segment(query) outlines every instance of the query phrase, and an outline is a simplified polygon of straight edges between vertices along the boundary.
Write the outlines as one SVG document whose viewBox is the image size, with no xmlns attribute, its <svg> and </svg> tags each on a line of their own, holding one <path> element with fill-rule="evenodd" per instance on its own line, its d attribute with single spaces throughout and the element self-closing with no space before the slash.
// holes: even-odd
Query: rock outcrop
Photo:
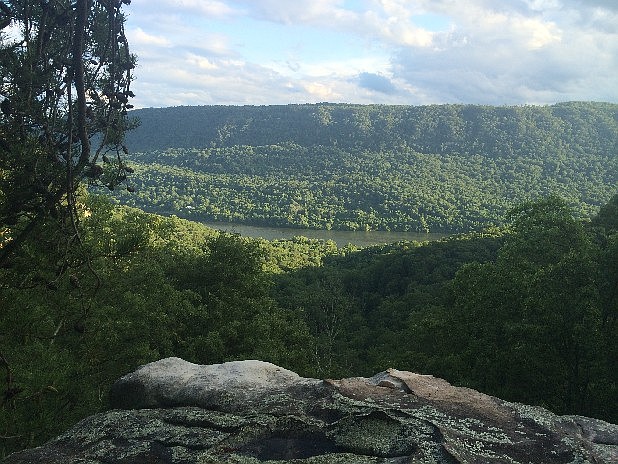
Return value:
<svg viewBox="0 0 618 464">
<path fill-rule="evenodd" d="M 598 420 L 577 416 L 557 416 L 541 408 L 506 402 L 470 389 L 455 387 L 438 378 L 390 369 L 373 377 L 336 380 L 307 379 L 275 365 L 259 361 L 243 361 L 204 366 L 192 364 L 177 358 L 168 358 L 142 367 L 117 381 L 111 391 L 112 410 L 84 419 L 71 430 L 41 447 L 14 454 L 5 460 L 6 464 L 85 463 L 251 463 L 266 462 L 327 463 L 538 463 L 550 464 L 618 463 L 618 426 Z"/>
</svg>

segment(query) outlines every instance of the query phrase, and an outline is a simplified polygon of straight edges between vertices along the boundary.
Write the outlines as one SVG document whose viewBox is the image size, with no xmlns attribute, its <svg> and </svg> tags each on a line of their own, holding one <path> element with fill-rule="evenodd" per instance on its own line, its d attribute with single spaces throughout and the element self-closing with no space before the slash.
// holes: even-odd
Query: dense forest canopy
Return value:
<svg viewBox="0 0 618 464">
<path fill-rule="evenodd" d="M 54 274 L 57 255 L 49 253 L 47 239 L 31 244 L 12 270 L 0 269 L 0 298 L 4 315 L 0 321 L 0 366 L 7 374 L 2 383 L 5 399 L 0 411 L 1 454 L 36 444 L 106 406 L 106 394 L 113 381 L 136 366 L 168 356 L 178 356 L 195 363 L 214 363 L 237 359 L 264 359 L 311 377 L 326 378 L 372 374 L 391 367 L 436 375 L 507 399 L 545 406 L 557 412 L 588 415 L 614 421 L 618 420 L 615 359 L 618 354 L 618 195 L 588 224 L 575 219 L 564 201 L 553 197 L 513 209 L 508 228 L 425 243 L 407 242 L 356 250 L 352 247 L 337 248 L 334 243 L 302 238 L 269 242 L 220 233 L 197 223 L 117 207 L 101 197 L 86 197 L 85 204 L 91 213 L 79 223 L 84 249 L 96 273 L 77 267 L 61 279 Z"/>
<path fill-rule="evenodd" d="M 547 106 L 495 107 L 464 105 L 404 106 L 326 104 L 255 107 L 183 107 L 132 111 L 142 124 L 127 137 L 136 173 L 132 180 L 137 193 L 120 197 L 124 203 L 155 212 L 175 213 L 188 218 L 319 229 L 400 230 L 443 232 L 464 232 L 504 223 L 506 211 L 517 203 L 555 193 L 565 198 L 581 218 L 590 218 L 612 196 L 618 183 L 618 104 L 573 102 Z"/>
<path fill-rule="evenodd" d="M 0 419 L 1 454 L 43 442 L 87 415 L 106 407 L 106 395 L 113 380 L 141 364 L 174 355 L 199 364 L 238 359 L 264 359 L 314 378 L 367 375 L 392 367 L 431 374 L 511 400 L 546 406 L 554 411 L 618 420 L 615 360 L 618 353 L 618 196 L 616 192 L 616 105 L 574 103 L 547 107 L 499 108 L 456 106 L 418 107 L 360 107 L 348 105 L 309 105 L 285 107 L 188 109 L 194 111 L 293 113 L 302 122 L 301 114 L 319 115 L 318 128 L 364 118 L 367 135 L 379 127 L 377 114 L 436 114 L 435 118 L 405 125 L 406 140 L 382 128 L 386 138 L 333 130 L 332 139 L 280 120 L 280 137 L 259 118 L 209 127 L 191 118 L 165 119 L 152 141 L 171 134 L 178 140 L 183 123 L 203 128 L 186 132 L 186 145 L 128 154 L 114 165 L 132 184 L 121 200 L 154 210 L 200 218 L 210 217 L 308 227 L 444 230 L 479 230 L 433 243 L 405 242 L 360 250 L 305 238 L 268 242 L 215 231 L 192 221 L 146 213 L 76 189 L 67 235 L 66 216 L 46 216 L 0 270 L 0 368 L 3 373 Z M 140 111 L 143 123 L 130 145 L 144 133 L 148 111 L 164 114 L 184 109 Z M 478 115 L 477 127 L 454 116 L 446 125 L 445 114 L 462 115 Z M 479 139 L 466 150 L 455 142 L 475 134 Z M 195 147 L 197 130 L 217 137 Z M 5 242 L 10 243 L 13 224 L 4 222 Z M 20 173 L 20 165 L 5 164 L 3 173 Z M 252 126 L 256 141 L 244 138 Z M 12 183 L 5 183 L 2 191 L 11 194 Z"/>
<path fill-rule="evenodd" d="M 130 113 L 142 122 L 140 127 L 128 134 L 127 141 L 133 151 L 140 152 L 173 148 L 197 148 L 242 146 L 262 146 L 289 143 L 305 146 L 334 146 L 344 149 L 352 148 L 369 150 L 396 149 L 404 145 L 419 153 L 445 153 L 478 154 L 490 157 L 507 156 L 511 154 L 526 155 L 532 158 L 545 158 L 557 147 L 567 150 L 579 150 L 597 155 L 614 153 L 618 139 L 618 105 L 609 103 L 571 102 L 545 106 L 507 106 L 503 107 L 468 105 L 401 106 L 385 105 L 315 104 L 271 106 L 194 106 L 139 109 Z"/>
</svg>

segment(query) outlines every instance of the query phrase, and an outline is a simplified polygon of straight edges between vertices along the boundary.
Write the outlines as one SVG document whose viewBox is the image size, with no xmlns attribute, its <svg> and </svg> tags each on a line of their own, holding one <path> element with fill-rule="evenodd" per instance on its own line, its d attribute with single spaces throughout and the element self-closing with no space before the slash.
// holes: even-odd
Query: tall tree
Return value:
<svg viewBox="0 0 618 464">
<path fill-rule="evenodd" d="M 87 362 L 76 355 L 92 346 L 81 338 L 94 315 L 92 298 L 85 291 L 99 289 L 100 283 L 82 220 L 87 211 L 78 195 L 86 182 L 95 182 L 113 189 L 125 181 L 129 169 L 124 162 L 124 132 L 128 127 L 127 111 L 132 94 L 130 87 L 135 60 L 130 53 L 124 30 L 123 4 L 130 0 L 0 0 L 0 370 L 2 377 L 0 413 L 1 432 L 0 455 L 9 450 L 32 445 L 47 434 L 72 407 L 70 379 L 87 378 Z M 14 433 L 7 430 L 15 425 L 17 429 L 35 419 L 36 426 Z"/>
<path fill-rule="evenodd" d="M 452 326 L 456 328 L 454 349 L 461 354 L 461 365 L 466 367 L 466 375 L 481 389 L 517 401 L 542 404 L 562 413 L 569 411 L 587 415 L 599 408 L 599 404 L 591 404 L 591 389 L 596 388 L 595 384 L 606 382 L 603 368 L 595 365 L 600 358 L 601 318 L 598 282 L 599 278 L 598 251 L 582 223 L 575 219 L 565 201 L 555 197 L 526 203 L 511 212 L 511 232 L 500 252 L 496 263 L 467 265 L 459 271 L 454 282 L 456 302 Z"/>
<path fill-rule="evenodd" d="M 125 181 L 128 168 L 122 161 L 124 131 L 128 128 L 127 109 L 132 108 L 128 101 L 133 95 L 130 89 L 135 59 L 130 53 L 124 30 L 123 4 L 128 4 L 131 0 L 0 0 L 0 144 L 0 268 L 10 268 L 18 250 L 43 227 L 52 224 L 70 246 L 80 242 L 77 225 L 79 217 L 77 195 L 79 185 L 85 180 L 104 184 L 113 189 Z"/>
</svg>

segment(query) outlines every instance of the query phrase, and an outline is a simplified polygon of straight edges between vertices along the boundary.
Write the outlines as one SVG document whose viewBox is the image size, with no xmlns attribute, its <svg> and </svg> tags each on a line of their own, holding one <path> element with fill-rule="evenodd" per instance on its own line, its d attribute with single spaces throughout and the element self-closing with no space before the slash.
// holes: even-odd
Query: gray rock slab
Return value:
<svg viewBox="0 0 618 464">
<path fill-rule="evenodd" d="M 177 358 L 168 358 L 142 367 L 118 380 L 112 390 L 112 410 L 84 419 L 72 429 L 41 447 L 14 454 L 5 460 L 6 464 L 201 463 L 396 463 L 455 464 L 459 463 L 500 464 L 605 464 L 618 463 L 618 426 L 595 419 L 578 416 L 558 416 L 542 408 L 507 402 L 471 389 L 454 386 L 439 378 L 390 369 L 372 377 L 335 380 L 308 379 L 275 365 L 259 361 L 243 361 L 203 366 L 192 364 Z"/>
<path fill-rule="evenodd" d="M 306 379 L 291 371 L 270 363 L 256 360 L 236 361 L 210 365 L 197 365 L 178 358 L 167 358 L 143 366 L 116 381 L 111 389 L 110 400 L 112 408 L 125 408 L 129 409 L 170 407 L 177 406 L 194 406 L 229 411 L 245 408 L 250 404 L 257 408 L 261 406 L 265 397 L 270 397 L 270 406 L 273 407 L 276 399 L 289 406 L 294 397 L 300 395 L 305 396 L 320 390 L 321 381 L 314 379 Z"/>
</svg>

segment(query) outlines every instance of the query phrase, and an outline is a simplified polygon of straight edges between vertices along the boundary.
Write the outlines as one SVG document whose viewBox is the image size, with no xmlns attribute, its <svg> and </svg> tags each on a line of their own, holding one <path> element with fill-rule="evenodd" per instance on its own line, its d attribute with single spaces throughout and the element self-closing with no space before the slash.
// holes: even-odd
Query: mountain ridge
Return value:
<svg viewBox="0 0 618 464">
<path fill-rule="evenodd" d="M 200 148 L 242 145 L 266 145 L 289 142 L 305 146 L 314 145 L 372 148 L 395 148 L 404 144 L 422 153 L 466 152 L 460 149 L 464 142 L 470 153 L 500 149 L 498 144 L 475 145 L 476 138 L 494 135 L 496 143 L 509 139 L 507 130 L 525 137 L 535 125 L 543 133 L 556 129 L 561 123 L 570 122 L 568 129 L 572 136 L 582 135 L 588 129 L 587 124 L 593 118 L 601 135 L 611 135 L 609 142 L 615 144 L 618 125 L 618 104 L 599 102 L 568 102 L 545 106 L 497 106 L 453 104 L 419 106 L 399 105 L 309 104 L 254 106 L 184 106 L 133 110 L 130 114 L 141 121 L 143 125 L 127 134 L 127 143 L 132 151 L 172 148 Z M 526 123 L 513 126 L 513 121 Z"/>
<path fill-rule="evenodd" d="M 141 110 L 131 113 L 142 120 L 141 126 L 127 135 L 128 161 L 134 164 L 136 174 L 131 177 L 133 194 L 117 194 L 125 204 L 160 213 L 172 211 L 187 219 L 313 229 L 427 231 L 452 233 L 479 230 L 504 223 L 507 211 L 519 203 L 553 194 L 566 198 L 582 218 L 591 218 L 615 193 L 618 182 L 618 104 L 577 102 L 549 106 L 499 107 L 464 105 L 404 106 L 321 104 L 256 107 L 181 107 Z"/>
</svg>

